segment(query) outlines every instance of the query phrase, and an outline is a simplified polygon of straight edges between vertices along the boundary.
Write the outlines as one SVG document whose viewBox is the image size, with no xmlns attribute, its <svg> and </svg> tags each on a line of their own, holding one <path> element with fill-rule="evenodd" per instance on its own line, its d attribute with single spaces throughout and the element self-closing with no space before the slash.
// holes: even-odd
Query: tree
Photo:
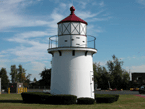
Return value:
<svg viewBox="0 0 145 109">
<path fill-rule="evenodd" d="M 26 79 L 24 83 L 22 84 L 26 87 L 28 87 L 30 84 L 30 78 L 31 74 L 28 74 L 26 77 Z"/>
<path fill-rule="evenodd" d="M 123 73 L 122 78 L 123 76 L 122 80 L 123 78 L 122 84 L 124 89 L 129 89 L 130 87 L 129 88 L 129 83 L 130 79 L 129 74 L 126 70 L 123 70 Z"/>
<path fill-rule="evenodd" d="M 8 78 L 6 69 L 5 68 L 1 68 L 0 72 L 0 76 L 1 80 L 2 89 L 7 89 L 8 83 L 10 82 Z"/>
<path fill-rule="evenodd" d="M 11 71 L 10 76 L 11 74 L 11 79 L 12 83 L 17 82 L 18 81 L 18 77 L 17 72 L 16 65 L 11 65 Z"/>
<path fill-rule="evenodd" d="M 10 72 L 12 83 L 16 82 L 20 82 L 21 83 L 22 82 L 24 86 L 24 87 L 28 87 L 30 83 L 30 78 L 31 74 L 28 74 L 27 77 L 25 71 L 26 71 L 23 67 L 22 69 L 22 65 L 19 65 L 19 67 L 17 70 L 16 65 L 11 65 L 11 74 Z"/>
<path fill-rule="evenodd" d="M 93 63 L 93 67 L 94 75 L 94 82 L 98 84 L 102 82 L 101 75 L 101 70 L 100 63 Z"/>
<path fill-rule="evenodd" d="M 22 69 L 22 65 L 19 65 L 18 72 L 19 70 L 18 76 L 19 80 L 17 80 L 21 83 L 22 83 L 26 80 L 25 73 L 26 75 L 25 71 L 26 71 L 23 67 Z"/>
<path fill-rule="evenodd" d="M 109 87 L 108 81 L 112 80 L 110 79 L 110 75 L 105 67 L 102 67 L 102 72 L 101 77 L 103 81 L 102 80 L 103 89 L 108 89 Z"/>
<path fill-rule="evenodd" d="M 51 69 L 46 69 L 46 68 L 40 73 L 38 74 L 40 75 L 42 79 L 39 80 L 40 85 L 42 86 L 46 86 L 50 87 L 51 81 Z"/>
<path fill-rule="evenodd" d="M 108 69 L 110 73 L 111 82 L 112 86 L 112 88 L 116 88 L 120 89 L 123 88 L 123 83 L 122 85 L 123 81 L 126 81 L 124 80 L 123 79 L 123 74 L 124 70 L 122 69 L 123 61 L 119 61 L 117 57 L 114 55 L 112 56 L 113 60 L 114 61 L 109 61 L 111 60 L 107 61 L 107 63 Z"/>
<path fill-rule="evenodd" d="M 35 77 L 33 81 L 36 82 L 37 80 Z"/>
<path fill-rule="evenodd" d="M 102 89 L 107 89 L 109 87 L 108 82 L 109 80 L 110 82 L 110 74 L 108 73 L 106 68 L 105 67 L 101 67 L 100 64 L 101 63 L 93 63 L 94 79 L 95 85 L 97 82 L 98 87 L 100 87 Z"/>
</svg>

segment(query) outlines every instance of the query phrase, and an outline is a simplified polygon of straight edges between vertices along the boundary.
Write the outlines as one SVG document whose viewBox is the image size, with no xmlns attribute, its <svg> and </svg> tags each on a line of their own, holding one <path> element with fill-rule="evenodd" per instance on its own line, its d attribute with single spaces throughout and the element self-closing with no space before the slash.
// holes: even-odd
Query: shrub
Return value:
<svg viewBox="0 0 145 109">
<path fill-rule="evenodd" d="M 52 104 L 68 104 L 66 105 L 71 104 L 76 104 L 77 96 L 73 95 L 52 95 L 48 98 L 52 101 L 49 102 Z"/>
<path fill-rule="evenodd" d="M 78 98 L 77 100 L 77 104 L 94 104 L 95 100 L 96 99 L 89 98 L 85 97 L 87 98 L 83 97 L 82 98 Z"/>
<path fill-rule="evenodd" d="M 42 97 L 42 95 L 46 95 L 46 94 L 39 92 L 25 92 L 21 93 L 21 95 L 22 97 L 24 102 L 29 103 L 44 103 L 41 101 L 44 101 L 44 97 Z"/>
<path fill-rule="evenodd" d="M 117 94 L 113 94 L 111 95 L 115 96 L 115 101 L 118 101 L 119 97 L 119 95 Z"/>
<path fill-rule="evenodd" d="M 116 99 L 117 98 L 113 95 L 105 94 L 95 94 L 95 97 L 96 103 L 113 103 Z"/>
<path fill-rule="evenodd" d="M 99 96 L 106 96 L 104 95 L 111 96 L 115 96 L 115 101 L 118 101 L 119 97 L 119 95 L 117 94 L 95 94 L 95 98 Z"/>
<path fill-rule="evenodd" d="M 25 93 L 21 93 L 21 95 L 23 99 L 24 102 L 29 103 L 40 103 L 43 104 L 41 103 L 46 104 L 76 104 L 76 102 L 77 96 L 71 95 L 54 95 L 38 92 L 23 92 Z"/>
</svg>

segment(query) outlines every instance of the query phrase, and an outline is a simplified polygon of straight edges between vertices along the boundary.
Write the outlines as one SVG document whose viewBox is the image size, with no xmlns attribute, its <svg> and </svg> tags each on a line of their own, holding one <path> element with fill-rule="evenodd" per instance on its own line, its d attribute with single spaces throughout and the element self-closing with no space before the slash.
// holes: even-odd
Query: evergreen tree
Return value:
<svg viewBox="0 0 145 109">
<path fill-rule="evenodd" d="M 101 67 L 100 63 L 93 63 L 94 77 L 94 83 L 96 84 L 97 82 L 97 86 L 102 89 L 106 89 L 109 88 L 108 81 L 110 81 L 110 75 L 107 71 L 105 67 Z"/>
<path fill-rule="evenodd" d="M 47 86 L 50 87 L 51 81 L 51 69 L 46 69 L 46 68 L 42 71 L 43 72 L 38 74 L 43 78 L 39 80 L 39 85 L 43 86 Z"/>
<path fill-rule="evenodd" d="M 10 82 L 8 78 L 6 69 L 5 68 L 1 68 L 0 73 L 1 83 L 2 89 L 7 89 L 8 85 L 9 81 Z"/>
<path fill-rule="evenodd" d="M 10 76 L 11 74 L 11 79 L 12 83 L 19 82 L 18 70 L 17 72 L 18 68 L 17 70 L 16 65 L 11 65 L 11 71 Z"/>
<path fill-rule="evenodd" d="M 26 80 L 25 73 L 26 75 L 25 71 L 26 71 L 23 67 L 22 69 L 22 65 L 19 65 L 18 72 L 19 70 L 18 77 L 19 79 L 17 80 L 21 83 L 22 83 Z"/>
<path fill-rule="evenodd" d="M 26 71 L 23 67 L 22 69 L 22 65 L 19 65 L 19 67 L 17 70 L 16 65 L 11 65 L 11 74 L 10 72 L 12 83 L 16 82 L 23 83 L 24 87 L 28 87 L 30 83 L 30 78 L 31 74 L 28 74 L 27 77 L 25 71 Z"/>
<path fill-rule="evenodd" d="M 33 81 L 36 82 L 37 80 L 35 77 Z"/>
<path fill-rule="evenodd" d="M 124 61 L 119 61 L 117 57 L 114 55 L 112 56 L 113 60 L 114 61 L 109 61 L 111 60 L 107 61 L 107 63 L 108 69 L 110 73 L 110 77 L 111 83 L 112 88 L 115 88 L 120 89 L 124 87 L 123 85 L 123 81 L 125 83 L 128 83 L 125 81 L 128 81 L 129 83 L 128 77 L 130 76 L 125 73 L 123 77 L 124 69 L 122 68 L 123 62 Z"/>
</svg>

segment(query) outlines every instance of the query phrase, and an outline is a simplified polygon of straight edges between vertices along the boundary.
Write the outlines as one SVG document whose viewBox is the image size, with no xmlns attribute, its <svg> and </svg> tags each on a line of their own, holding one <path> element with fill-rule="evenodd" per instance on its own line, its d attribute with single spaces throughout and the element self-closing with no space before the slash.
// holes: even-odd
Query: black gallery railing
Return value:
<svg viewBox="0 0 145 109">
<path fill-rule="evenodd" d="M 54 35 L 54 36 L 49 37 L 49 45 L 48 49 L 54 48 L 58 48 L 58 35 Z M 96 37 L 95 39 L 95 37 L 90 35 L 86 35 L 87 39 L 87 46 L 85 47 L 81 47 L 84 48 L 92 48 L 96 49 L 95 44 Z M 76 47 L 80 47 L 83 45 L 80 45 Z M 74 47 L 70 45 L 71 46 L 67 46 L 68 47 Z M 89 39 L 92 38 L 92 40 Z M 63 46 L 63 47 L 67 47 L 65 46 Z M 59 37 L 61 37 L 60 35 Z M 70 41 L 71 41 L 71 40 L 70 39 Z M 70 44 L 71 44 L 71 43 L 70 42 Z M 84 43 L 84 45 L 85 45 L 85 44 Z"/>
</svg>

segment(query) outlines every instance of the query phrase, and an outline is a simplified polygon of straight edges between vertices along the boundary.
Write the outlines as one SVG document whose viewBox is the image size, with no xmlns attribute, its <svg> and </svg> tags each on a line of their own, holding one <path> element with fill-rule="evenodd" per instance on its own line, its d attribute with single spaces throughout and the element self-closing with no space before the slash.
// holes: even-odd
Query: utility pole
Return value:
<svg viewBox="0 0 145 109">
<path fill-rule="evenodd" d="M 130 82 L 132 80 L 131 77 L 130 68 L 129 70 L 130 78 Z"/>
<path fill-rule="evenodd" d="M 110 90 L 110 84 L 108 80 L 109 88 Z"/>
</svg>

